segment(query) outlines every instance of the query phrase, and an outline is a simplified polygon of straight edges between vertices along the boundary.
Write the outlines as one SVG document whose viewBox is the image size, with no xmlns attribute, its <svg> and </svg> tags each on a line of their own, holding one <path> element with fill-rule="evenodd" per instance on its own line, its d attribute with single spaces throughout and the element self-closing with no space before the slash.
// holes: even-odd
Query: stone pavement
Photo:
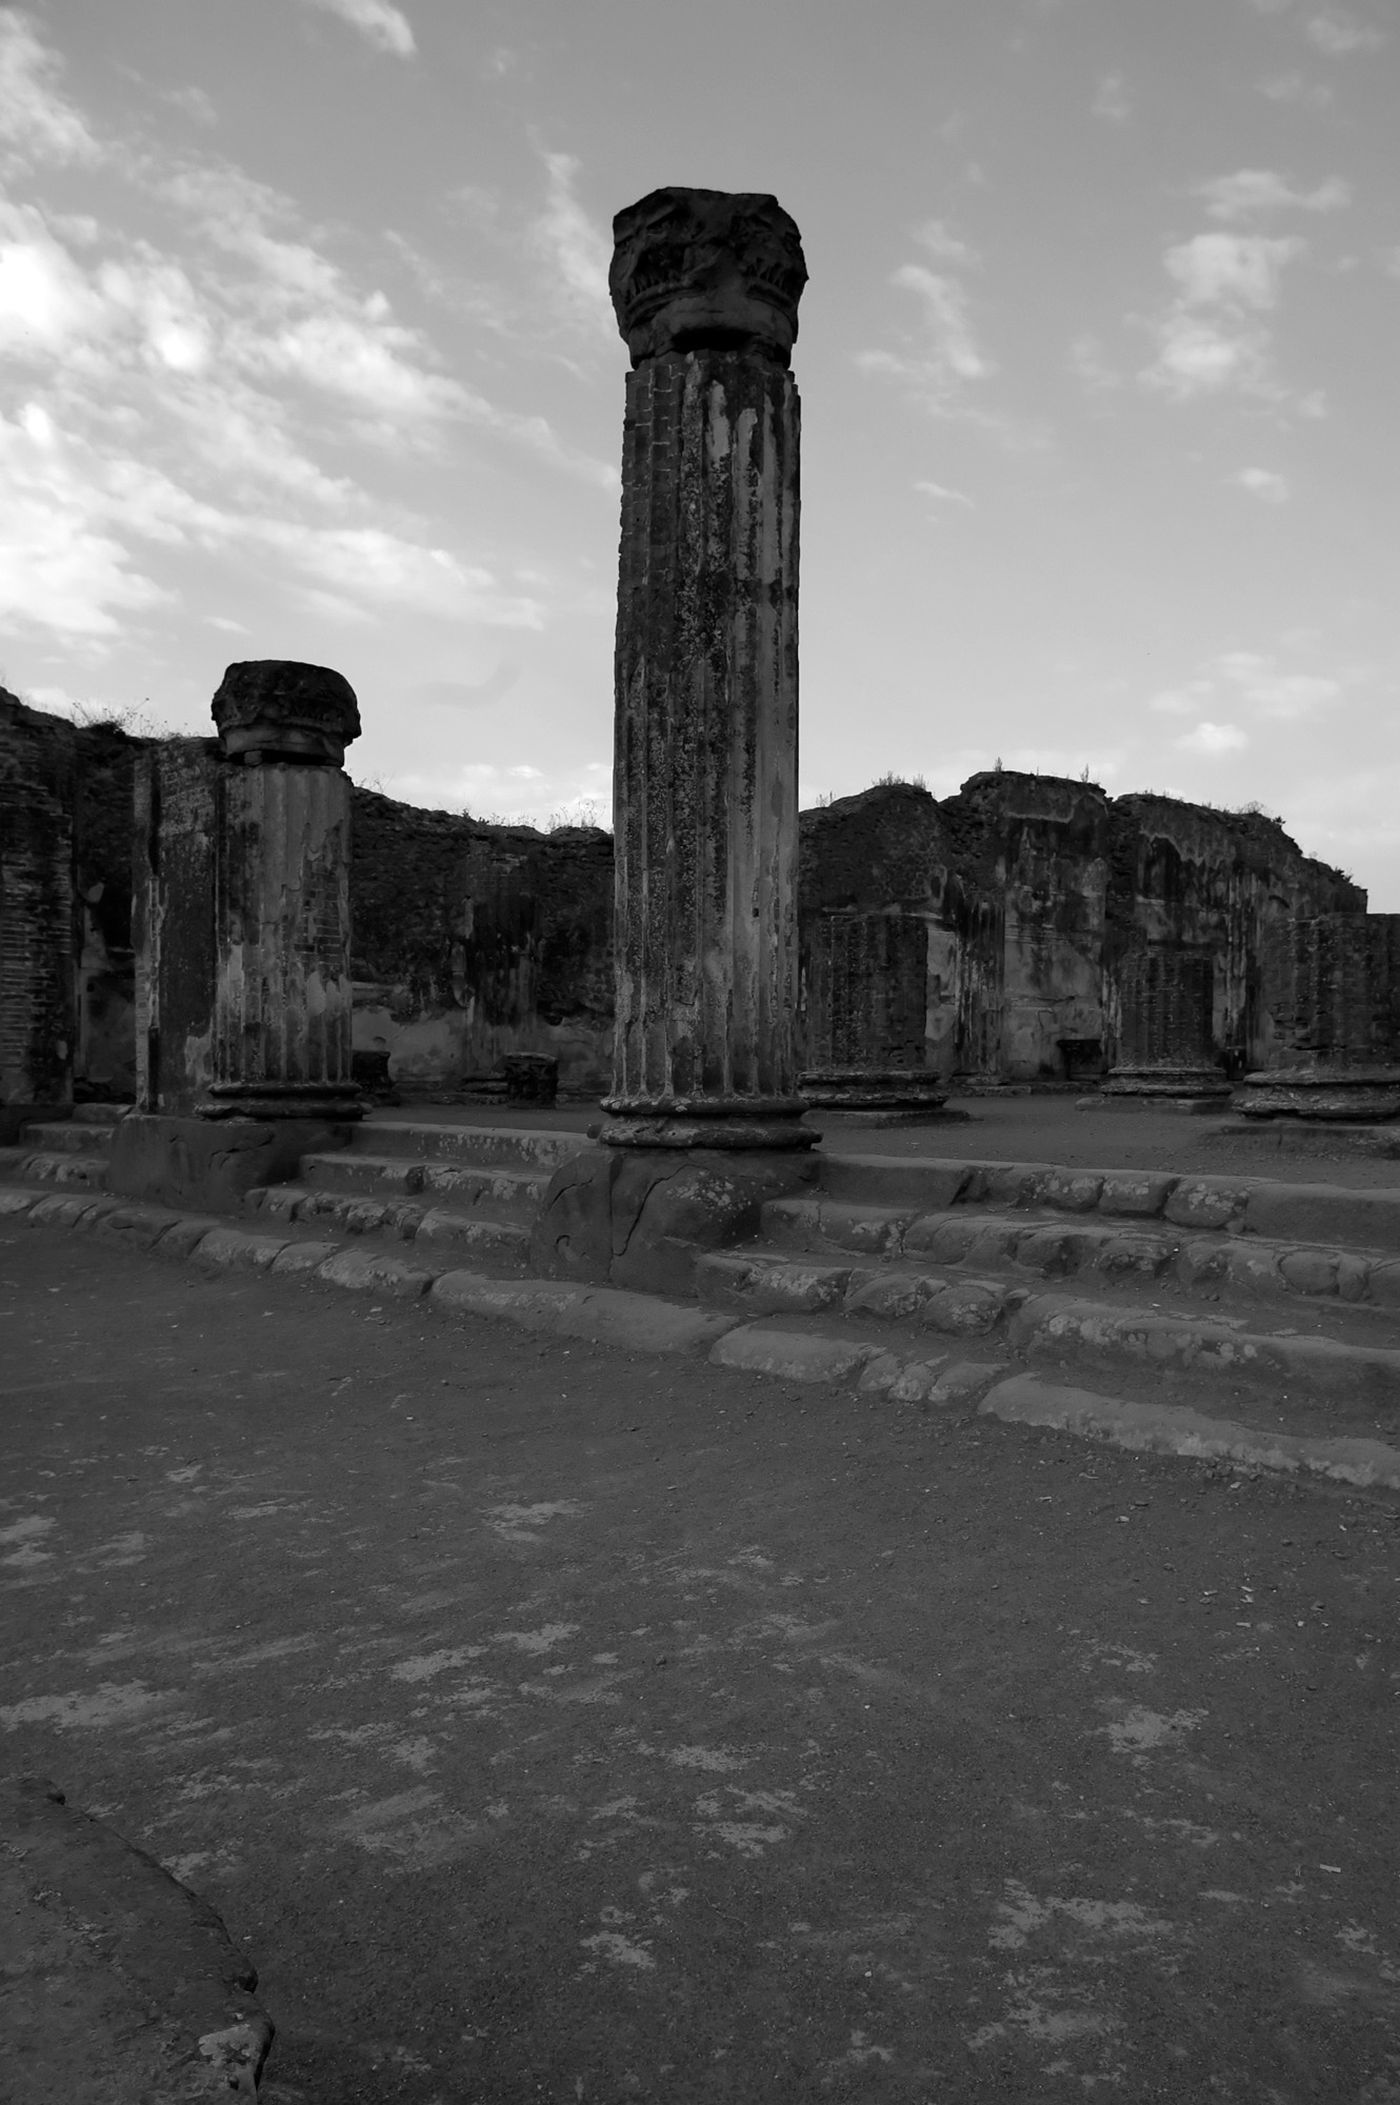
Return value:
<svg viewBox="0 0 1400 2105">
<path fill-rule="evenodd" d="M 652 1358 L 251 1271 L 211 1271 L 1 1221 L 0 1766 L 41 1772 L 204 1893 L 260 1967 L 260 1998 L 280 2029 L 263 2094 L 271 2105 L 490 2105 L 624 2101 L 1202 2099 L 1392 2105 L 1400 2098 L 1400 1941 L 1395 1826 L 1400 1538 L 1393 1499 L 1082 1445 L 1053 1434 L 672 1357 Z"/>
</svg>

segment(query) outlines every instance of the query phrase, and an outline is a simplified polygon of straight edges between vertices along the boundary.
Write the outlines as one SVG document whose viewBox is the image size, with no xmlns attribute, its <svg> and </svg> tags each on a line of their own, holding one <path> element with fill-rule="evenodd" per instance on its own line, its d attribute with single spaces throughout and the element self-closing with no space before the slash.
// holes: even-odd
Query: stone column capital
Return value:
<svg viewBox="0 0 1400 2105">
<path fill-rule="evenodd" d="M 211 705 L 223 758 L 253 764 L 266 760 L 342 766 L 346 747 L 361 731 L 356 695 L 346 678 L 332 669 L 294 661 L 238 661 L 228 666 Z"/>
<path fill-rule="evenodd" d="M 614 309 L 634 367 L 653 357 L 704 349 L 759 354 L 787 367 L 798 329 L 797 308 L 807 277 L 799 229 L 773 196 L 665 186 L 618 213 L 613 224 L 615 248 L 609 280 Z"/>
</svg>

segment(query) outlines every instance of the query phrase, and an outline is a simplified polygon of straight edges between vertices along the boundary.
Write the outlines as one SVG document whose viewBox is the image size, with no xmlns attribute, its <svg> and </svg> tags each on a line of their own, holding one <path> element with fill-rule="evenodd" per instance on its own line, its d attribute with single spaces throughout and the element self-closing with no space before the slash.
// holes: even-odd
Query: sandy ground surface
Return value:
<svg viewBox="0 0 1400 2105">
<path fill-rule="evenodd" d="M 23 1226 L 0 1234 L 0 1765 L 40 1770 L 204 1891 L 256 1958 L 278 2037 L 268 2105 L 604 2105 L 831 2099 L 921 2105 L 1109 2098 L 1392 2105 L 1400 2101 L 1400 1842 L 1393 1811 L 1400 1719 L 1400 1508 L 1380 1499 L 1222 1473 L 670 1360 L 649 1360 L 248 1275 L 218 1276 Z"/>
</svg>

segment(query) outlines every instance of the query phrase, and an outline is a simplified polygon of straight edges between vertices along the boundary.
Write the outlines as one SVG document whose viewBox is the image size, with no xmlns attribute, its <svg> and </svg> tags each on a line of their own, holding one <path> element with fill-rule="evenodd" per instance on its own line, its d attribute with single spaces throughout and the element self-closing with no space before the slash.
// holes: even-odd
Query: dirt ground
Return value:
<svg viewBox="0 0 1400 2105">
<path fill-rule="evenodd" d="M 1377 1498 L 1256 1478 L 679 1362 L 530 1339 L 514 1329 L 247 1275 L 220 1276 L 21 1226 L 0 1235 L 0 1766 L 43 1772 L 206 1893 L 256 1958 L 278 2032 L 268 2105 L 596 2105 L 843 2100 L 922 2105 L 1101 2098 L 1400 2105 L 1400 1841 L 1393 1810 L 1400 1718 L 1400 1507 Z"/>
</svg>

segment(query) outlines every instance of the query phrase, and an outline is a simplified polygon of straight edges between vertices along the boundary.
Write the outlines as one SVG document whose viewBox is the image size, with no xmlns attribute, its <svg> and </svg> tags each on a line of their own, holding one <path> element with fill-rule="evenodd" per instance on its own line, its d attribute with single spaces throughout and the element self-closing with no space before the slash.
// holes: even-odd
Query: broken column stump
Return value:
<svg viewBox="0 0 1400 2105">
<path fill-rule="evenodd" d="M 1213 1040 L 1214 964 L 1209 953 L 1157 946 L 1128 953 L 1119 971 L 1121 1018 L 1118 1060 L 1101 1086 L 1100 1099 L 1123 1106 L 1142 1104 L 1159 1109 L 1173 1103 L 1195 1110 L 1226 1109 L 1231 1088 L 1216 1059 Z"/>
<path fill-rule="evenodd" d="M 290 1175 L 302 1152 L 341 1141 L 365 1109 L 352 1064 L 349 893 L 350 785 L 341 765 L 346 745 L 360 730 L 355 694 L 341 674 L 285 660 L 230 665 L 212 704 L 219 741 L 171 740 L 154 749 L 138 772 L 136 798 L 137 1108 L 113 1138 L 111 1185 L 126 1196 L 226 1210 L 237 1208 L 244 1189 Z"/>
<path fill-rule="evenodd" d="M 542 1212 L 534 1256 L 542 1270 L 625 1281 L 648 1243 L 677 1240 L 652 1217 L 646 1192 L 663 1185 L 691 1231 L 702 1218 L 721 1240 L 756 1202 L 809 1176 L 797 1159 L 818 1137 L 804 1123 L 796 1072 L 799 401 L 789 364 L 806 270 L 797 226 L 770 196 L 668 187 L 617 215 L 610 290 L 633 365 L 627 381 L 615 691 L 615 1023 L 613 1080 L 599 1143 L 555 1179 Z"/>
<path fill-rule="evenodd" d="M 920 916 L 884 913 L 832 912 L 819 915 L 811 925 L 806 1000 L 809 1065 L 799 1078 L 802 1097 L 809 1107 L 852 1123 L 901 1124 L 938 1116 L 946 1102 L 946 1086 L 925 1063 L 925 1022 L 927 999 L 927 926 Z"/>
<path fill-rule="evenodd" d="M 1277 1062 L 1245 1076 L 1232 1107 L 1250 1118 L 1279 1117 L 1337 1121 L 1388 1120 L 1400 1117 L 1400 916 L 1345 912 L 1288 924 L 1269 939 L 1264 960 L 1265 1000 L 1275 1035 Z"/>
</svg>

